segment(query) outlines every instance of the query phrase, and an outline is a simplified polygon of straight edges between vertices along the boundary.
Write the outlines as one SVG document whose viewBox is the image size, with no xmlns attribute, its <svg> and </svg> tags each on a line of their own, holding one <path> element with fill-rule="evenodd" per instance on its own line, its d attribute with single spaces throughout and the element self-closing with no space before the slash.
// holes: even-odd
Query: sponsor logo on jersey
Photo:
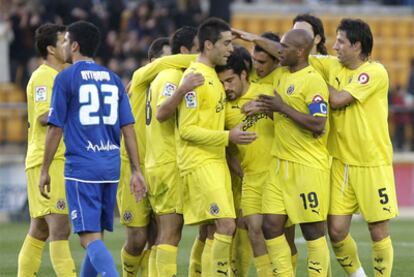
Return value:
<svg viewBox="0 0 414 277">
<path fill-rule="evenodd" d="M 47 99 L 47 87 L 45 86 L 38 86 L 40 87 L 35 87 L 35 102 L 45 102 Z"/>
<path fill-rule="evenodd" d="M 123 217 L 124 222 L 129 223 L 132 221 L 133 217 L 133 216 L 132 212 L 127 210 L 127 211 L 124 212 Z"/>
<path fill-rule="evenodd" d="M 186 93 L 185 98 L 186 107 L 189 108 L 196 108 L 197 106 L 197 100 L 196 93 L 193 91 L 191 91 Z"/>
<path fill-rule="evenodd" d="M 164 85 L 164 89 L 162 95 L 163 96 L 168 96 L 166 97 L 172 96 L 172 95 L 175 91 L 177 87 L 175 84 L 170 83 L 166 83 L 165 87 Z"/>
<path fill-rule="evenodd" d="M 210 214 L 213 215 L 218 215 L 220 211 L 219 207 L 218 207 L 217 203 L 214 203 L 214 202 L 210 204 Z"/>
<path fill-rule="evenodd" d="M 358 77 L 358 82 L 361 84 L 365 84 L 369 82 L 369 78 L 370 79 L 368 74 L 366 73 L 361 73 Z"/>
<path fill-rule="evenodd" d="M 65 200 L 61 199 L 59 199 L 56 204 L 56 208 L 59 210 L 63 210 L 67 207 L 66 206 Z"/>
<path fill-rule="evenodd" d="M 295 88 L 293 84 L 291 85 L 287 88 L 286 94 L 287 93 L 289 95 L 290 95 L 294 92 Z"/>
<path fill-rule="evenodd" d="M 86 146 L 86 150 L 89 151 L 97 152 L 106 151 L 112 151 L 120 148 L 116 145 L 111 143 L 109 140 L 105 143 L 104 143 L 101 139 L 100 144 L 94 144 L 90 141 L 88 139 L 88 145 Z"/>
</svg>

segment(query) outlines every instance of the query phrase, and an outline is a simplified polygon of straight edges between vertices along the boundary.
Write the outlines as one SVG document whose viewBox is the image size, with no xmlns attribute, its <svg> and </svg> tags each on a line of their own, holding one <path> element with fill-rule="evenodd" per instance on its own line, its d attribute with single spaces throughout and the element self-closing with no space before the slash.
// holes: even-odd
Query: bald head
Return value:
<svg viewBox="0 0 414 277">
<path fill-rule="evenodd" d="M 293 29 L 289 31 L 282 37 L 281 43 L 284 44 L 294 47 L 297 49 L 301 49 L 305 50 L 303 52 L 304 56 L 308 56 L 313 46 L 313 39 L 311 35 L 306 30 L 302 29 Z"/>
</svg>

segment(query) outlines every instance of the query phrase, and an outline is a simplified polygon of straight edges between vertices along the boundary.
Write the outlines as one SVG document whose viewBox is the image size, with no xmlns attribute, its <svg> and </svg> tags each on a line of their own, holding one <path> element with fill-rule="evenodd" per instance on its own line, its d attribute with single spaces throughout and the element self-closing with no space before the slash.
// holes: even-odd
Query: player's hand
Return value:
<svg viewBox="0 0 414 277">
<path fill-rule="evenodd" d="M 45 173 L 42 172 L 40 177 L 39 188 L 40 192 L 42 196 L 48 199 L 50 199 L 49 195 L 51 186 L 50 185 L 50 177 L 48 173 L 47 172 Z"/>
<path fill-rule="evenodd" d="M 274 96 L 264 95 L 259 95 L 259 100 L 258 100 L 261 104 L 258 106 L 265 110 L 272 112 L 281 112 L 283 109 L 285 104 L 279 94 L 275 91 L 274 92 Z"/>
<path fill-rule="evenodd" d="M 147 189 L 145 182 L 145 180 L 141 172 L 136 170 L 135 170 L 132 172 L 130 185 L 131 193 L 133 193 L 137 202 L 141 201 L 146 195 Z"/>
<path fill-rule="evenodd" d="M 253 142 L 257 137 L 255 132 L 251 132 L 243 131 L 243 123 L 239 125 L 230 130 L 229 136 L 229 140 L 234 143 L 237 144 L 249 144 Z"/>
<path fill-rule="evenodd" d="M 261 103 L 256 100 L 251 100 L 243 105 L 241 108 L 241 112 L 247 115 L 247 116 L 262 112 L 266 111 L 262 108 L 262 107 Z"/>
<path fill-rule="evenodd" d="M 203 75 L 199 73 L 194 73 L 192 72 L 188 74 L 183 78 L 183 81 L 180 86 L 182 89 L 183 94 L 185 94 L 188 92 L 193 90 L 197 87 L 201 85 L 203 85 L 205 80 Z"/>
<path fill-rule="evenodd" d="M 250 42 L 254 42 L 258 37 L 258 35 L 244 31 L 238 29 L 232 28 L 231 31 L 232 31 L 233 39 L 241 39 Z"/>
</svg>

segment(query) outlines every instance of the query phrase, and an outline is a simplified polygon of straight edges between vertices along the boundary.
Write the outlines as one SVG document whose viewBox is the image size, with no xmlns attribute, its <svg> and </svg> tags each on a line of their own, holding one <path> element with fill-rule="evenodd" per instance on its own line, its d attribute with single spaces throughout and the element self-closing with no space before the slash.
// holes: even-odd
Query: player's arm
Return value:
<svg viewBox="0 0 414 277">
<path fill-rule="evenodd" d="M 139 166 L 139 162 L 137 142 L 134 127 L 133 129 L 133 124 L 128 124 L 121 128 L 124 139 L 125 145 L 128 155 L 130 161 L 131 169 L 131 192 L 134 193 L 136 200 L 138 201 L 142 200 L 145 196 L 147 190 L 144 178 Z"/>
<path fill-rule="evenodd" d="M 323 134 L 326 122 L 327 116 L 316 116 L 313 114 L 308 114 L 300 112 L 283 102 L 283 101 L 279 94 L 275 92 L 274 96 L 264 95 L 260 95 L 259 100 L 263 108 L 273 112 L 278 112 L 287 116 L 303 128 L 308 130 L 317 135 Z M 326 103 L 325 105 L 325 114 L 326 112 Z"/>
<path fill-rule="evenodd" d="M 47 131 L 45 145 L 45 149 L 42 166 L 39 187 L 42 196 L 49 199 L 50 187 L 50 182 L 49 169 L 54 157 L 62 137 L 63 129 L 57 126 L 50 125 Z"/>
<path fill-rule="evenodd" d="M 273 56 L 277 58 L 279 57 L 279 53 L 281 49 L 281 47 L 280 43 L 273 41 L 256 34 L 251 33 L 233 28 L 232 29 L 232 34 L 236 37 L 234 38 L 239 38 L 246 41 L 251 42 L 259 46 L 265 50 L 267 52 Z"/>
<path fill-rule="evenodd" d="M 180 104 L 179 115 L 179 121 L 178 128 L 180 136 L 183 140 L 187 140 L 199 145 L 214 146 L 227 146 L 230 141 L 239 144 L 246 144 L 250 143 L 256 139 L 256 134 L 251 132 L 246 132 L 241 130 L 241 124 L 229 131 L 223 130 L 213 130 L 204 128 L 200 126 L 199 121 L 200 114 L 199 109 L 199 104 L 203 102 L 200 98 L 202 95 L 201 86 L 194 91 L 189 92 L 184 96 L 185 100 Z"/>
<path fill-rule="evenodd" d="M 201 74 L 197 73 L 189 73 L 184 77 L 182 82 L 172 95 L 164 100 L 157 108 L 156 117 L 159 122 L 162 122 L 170 118 L 174 113 L 181 102 L 183 98 L 186 93 L 193 90 L 204 83 L 204 78 Z"/>
<path fill-rule="evenodd" d="M 159 58 L 135 71 L 132 78 L 131 87 L 130 85 L 129 93 L 135 93 L 135 87 L 148 86 L 156 76 L 160 72 L 166 69 L 173 68 L 179 68 L 177 69 L 187 68 L 190 64 L 192 62 L 196 60 L 197 55 L 176 54 L 178 55 L 170 55 Z M 136 91 L 141 91 L 140 89 Z"/>
<path fill-rule="evenodd" d="M 227 163 L 230 169 L 235 172 L 238 176 L 242 178 L 244 174 L 242 169 L 241 164 L 236 154 L 238 150 L 237 151 L 237 146 L 232 143 L 231 142 L 227 148 L 226 146 L 226 157 Z"/>
<path fill-rule="evenodd" d="M 330 85 L 328 86 L 329 92 L 329 99 L 330 107 L 333 109 L 339 109 L 354 102 L 355 98 L 348 92 L 344 90 L 339 91 Z"/>
<path fill-rule="evenodd" d="M 38 122 L 43 126 L 47 126 L 48 120 L 48 112 L 46 112 L 44 113 L 38 117 Z"/>
</svg>

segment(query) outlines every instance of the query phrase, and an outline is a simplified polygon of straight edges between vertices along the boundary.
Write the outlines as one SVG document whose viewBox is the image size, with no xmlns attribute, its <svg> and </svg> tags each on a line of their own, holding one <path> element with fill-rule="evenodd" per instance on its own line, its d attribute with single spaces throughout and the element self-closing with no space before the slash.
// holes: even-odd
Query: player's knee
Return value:
<svg viewBox="0 0 414 277">
<path fill-rule="evenodd" d="M 57 227 L 52 228 L 51 227 L 49 231 L 50 233 L 50 238 L 48 238 L 52 241 L 62 240 L 66 240 L 69 238 L 70 234 L 70 230 L 69 226 L 63 226 L 60 228 L 55 228 Z"/>
<path fill-rule="evenodd" d="M 388 224 L 388 220 L 386 221 L 376 222 L 372 223 L 368 223 L 368 227 L 371 237 L 372 241 L 379 241 L 389 236 Z"/>
<path fill-rule="evenodd" d="M 216 232 L 220 234 L 228 235 L 229 236 L 233 236 L 235 232 L 236 228 L 236 225 L 235 220 L 231 219 L 218 219 L 216 223 Z"/>
<path fill-rule="evenodd" d="M 328 222 L 328 233 L 331 241 L 335 242 L 339 242 L 345 239 L 348 233 L 348 229 L 344 228 L 341 228 L 341 226 L 332 222 Z"/>
<path fill-rule="evenodd" d="M 29 230 L 29 235 L 37 240 L 46 241 L 49 236 L 49 231 L 47 223 L 31 222 Z"/>
<path fill-rule="evenodd" d="M 263 221 L 262 229 L 265 239 L 271 239 L 282 235 L 283 233 L 284 235 L 284 223 L 280 222 L 277 220 L 267 217 L 265 217 Z"/>
</svg>

